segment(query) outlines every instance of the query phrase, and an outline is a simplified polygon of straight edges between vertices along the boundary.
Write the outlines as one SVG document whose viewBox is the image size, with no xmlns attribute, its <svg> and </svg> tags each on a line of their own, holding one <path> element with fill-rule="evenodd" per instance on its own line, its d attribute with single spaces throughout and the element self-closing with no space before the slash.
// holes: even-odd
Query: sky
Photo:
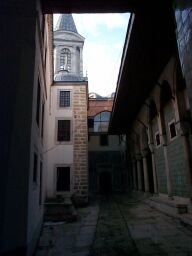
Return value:
<svg viewBox="0 0 192 256">
<path fill-rule="evenodd" d="M 84 76 L 88 75 L 89 92 L 95 92 L 102 96 L 106 96 L 110 94 L 116 90 L 117 81 L 119 69 L 124 42 L 127 30 L 128 23 L 129 17 L 129 13 L 117 14 L 72 14 L 79 34 L 83 36 L 85 40 L 83 52 L 83 64 Z M 54 14 L 54 27 L 56 23 L 59 15 L 59 14 Z"/>
</svg>

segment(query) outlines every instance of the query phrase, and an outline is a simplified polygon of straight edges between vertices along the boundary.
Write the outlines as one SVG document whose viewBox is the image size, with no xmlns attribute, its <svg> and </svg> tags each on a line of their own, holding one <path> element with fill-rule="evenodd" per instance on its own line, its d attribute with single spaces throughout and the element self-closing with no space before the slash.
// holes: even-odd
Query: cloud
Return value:
<svg viewBox="0 0 192 256">
<path fill-rule="evenodd" d="M 116 55 L 112 54 L 112 49 L 108 47 L 108 44 L 99 45 L 95 42 L 96 43 L 85 43 L 84 52 L 84 67 L 87 67 L 89 86 L 89 92 L 93 91 L 101 95 L 105 96 L 109 94 L 110 93 L 115 91 L 117 78 L 118 74 L 118 69 L 120 61 L 119 51 L 115 54 Z"/>
<path fill-rule="evenodd" d="M 87 34 L 87 32 L 92 35 L 96 37 L 100 35 L 101 31 L 105 28 L 109 30 L 125 28 L 123 27 L 127 26 L 129 14 L 85 14 L 81 15 L 77 14 L 73 14 L 74 19 L 77 26 L 78 32 L 81 34 Z"/>
</svg>

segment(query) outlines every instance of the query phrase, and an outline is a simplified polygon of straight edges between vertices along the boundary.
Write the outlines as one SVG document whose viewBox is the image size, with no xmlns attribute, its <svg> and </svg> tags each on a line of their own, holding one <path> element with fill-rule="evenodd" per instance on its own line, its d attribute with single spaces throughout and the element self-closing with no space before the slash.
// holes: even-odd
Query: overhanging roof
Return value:
<svg viewBox="0 0 192 256">
<path fill-rule="evenodd" d="M 148 0 L 95 0 L 89 1 L 91 0 L 42 0 L 42 4 L 43 12 L 46 13 L 95 13 L 116 12 L 135 12 L 138 7 L 140 7 L 150 1 Z"/>
<path fill-rule="evenodd" d="M 158 10 L 159 6 L 165 3 L 169 2 L 173 2 L 173 0 L 162 0 L 158 1 L 144 0 L 41 0 L 42 2 L 42 9 L 44 13 L 107 13 L 130 12 L 135 13 L 147 7 L 149 10 L 151 7 L 151 10 L 156 11 Z"/>
<path fill-rule="evenodd" d="M 174 19 L 172 5 L 167 3 L 167 6 L 161 6 L 157 4 L 157 8 L 152 10 L 146 8 L 136 14 L 131 16 L 125 43 L 119 75 L 117 84 L 117 88 L 110 122 L 109 131 L 112 133 L 125 133 L 129 130 L 130 126 L 148 95 L 155 84 L 165 66 L 172 55 L 176 50 L 176 43 Z"/>
</svg>

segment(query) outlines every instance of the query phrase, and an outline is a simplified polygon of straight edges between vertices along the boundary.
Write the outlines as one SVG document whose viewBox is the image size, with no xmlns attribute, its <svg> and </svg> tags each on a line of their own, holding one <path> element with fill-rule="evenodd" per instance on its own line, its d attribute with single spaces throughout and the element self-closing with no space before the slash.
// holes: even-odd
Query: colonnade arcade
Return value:
<svg viewBox="0 0 192 256">
<path fill-rule="evenodd" d="M 142 191 L 157 194 L 166 194 L 171 198 L 175 196 L 192 196 L 192 191 L 191 150 L 190 146 L 191 138 L 191 123 L 189 105 L 186 89 L 185 82 L 182 76 L 179 62 L 177 57 L 173 57 L 165 68 L 156 84 L 150 94 L 148 99 L 143 104 L 127 135 L 128 148 L 130 153 L 130 160 L 132 183 L 132 189 L 136 191 Z M 183 184 L 185 184 L 185 192 L 183 189 Z"/>
</svg>

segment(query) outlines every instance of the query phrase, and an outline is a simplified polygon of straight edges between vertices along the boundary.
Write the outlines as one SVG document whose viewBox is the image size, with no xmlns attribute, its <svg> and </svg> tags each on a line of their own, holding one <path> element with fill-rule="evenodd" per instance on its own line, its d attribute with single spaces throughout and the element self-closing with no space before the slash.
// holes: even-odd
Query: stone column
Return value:
<svg viewBox="0 0 192 256">
<path fill-rule="evenodd" d="M 84 77 L 83 76 L 83 49 L 84 48 L 80 47 L 80 76 Z"/>
<path fill-rule="evenodd" d="M 158 119 L 158 124 L 161 135 L 161 139 L 163 146 L 164 155 L 165 163 L 166 175 L 167 181 L 167 185 L 168 197 L 172 198 L 172 189 L 171 176 L 169 166 L 167 150 L 167 138 L 166 134 L 163 134 L 163 130 L 162 125 L 163 121 L 162 120 L 163 116 L 162 118 L 162 113 L 160 113 L 160 117 Z"/>
<path fill-rule="evenodd" d="M 158 192 L 158 188 L 157 177 L 156 168 L 155 161 L 154 150 L 154 146 L 155 145 L 151 144 L 149 146 L 151 154 L 152 162 L 153 176 L 154 189 L 154 193 L 157 194 Z"/>
<path fill-rule="evenodd" d="M 144 175 L 144 188 L 145 192 L 149 192 L 149 181 L 148 168 L 147 157 L 148 151 L 146 150 L 142 150 L 143 167 Z"/>
<path fill-rule="evenodd" d="M 133 180 L 133 188 L 136 192 L 137 188 L 137 183 L 136 170 L 137 172 L 136 167 L 136 160 L 134 159 L 132 159 L 132 166 Z"/>
<path fill-rule="evenodd" d="M 162 135 L 163 146 L 164 152 L 165 165 L 166 169 L 167 181 L 167 185 L 168 197 L 170 197 L 171 199 L 172 195 L 172 187 L 171 176 L 169 166 L 168 160 L 167 147 L 167 137 L 166 135 Z"/>
<path fill-rule="evenodd" d="M 73 46 L 71 49 L 71 72 L 74 76 L 74 73 L 76 76 L 76 46 Z"/>
<path fill-rule="evenodd" d="M 137 167 L 137 171 L 138 185 L 138 190 L 141 191 L 142 191 L 142 176 L 141 171 L 142 173 L 141 162 L 141 155 L 139 154 L 136 155 Z"/>
</svg>

